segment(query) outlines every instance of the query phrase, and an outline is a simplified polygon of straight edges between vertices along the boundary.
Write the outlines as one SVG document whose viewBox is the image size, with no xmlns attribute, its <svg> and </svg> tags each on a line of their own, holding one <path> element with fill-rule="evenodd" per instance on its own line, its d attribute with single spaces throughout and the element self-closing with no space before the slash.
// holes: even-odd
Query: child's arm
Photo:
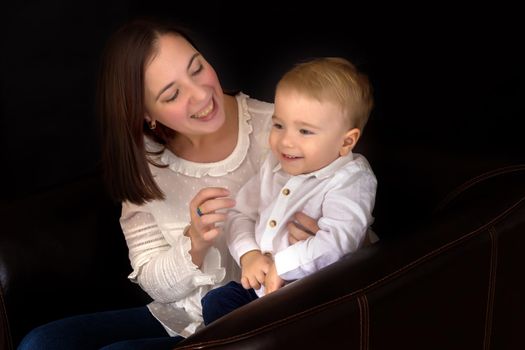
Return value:
<svg viewBox="0 0 525 350">
<path fill-rule="evenodd" d="M 258 211 L 260 199 L 260 177 L 258 173 L 250 179 L 246 184 L 241 187 L 236 197 L 236 203 L 235 207 L 229 210 L 224 229 L 226 240 L 230 253 L 236 262 L 241 266 L 240 260 L 242 256 L 251 251 L 256 250 L 260 250 L 255 238 L 255 224 L 259 215 Z"/>
<path fill-rule="evenodd" d="M 371 171 L 363 170 L 349 177 L 334 177 L 330 184 L 324 200 L 321 206 L 322 210 L 322 215 L 318 222 L 320 230 L 313 236 L 304 241 L 296 243 L 277 253 L 274 258 L 277 272 L 280 277 L 285 280 L 293 280 L 301 278 L 310 274 L 338 260 L 344 255 L 358 249 L 361 245 L 373 220 L 372 212 L 375 201 L 377 182 L 375 177 Z"/>
<path fill-rule="evenodd" d="M 319 231 L 319 228 L 316 221 L 302 212 L 299 212 L 294 215 L 294 221 L 289 223 L 287 227 L 288 233 L 288 240 L 290 245 L 303 241 L 312 237 Z M 278 275 L 275 263 L 272 259 L 272 262 L 267 273 L 264 281 L 265 289 L 265 293 L 268 294 L 277 290 L 283 286 L 285 281 Z"/>
</svg>

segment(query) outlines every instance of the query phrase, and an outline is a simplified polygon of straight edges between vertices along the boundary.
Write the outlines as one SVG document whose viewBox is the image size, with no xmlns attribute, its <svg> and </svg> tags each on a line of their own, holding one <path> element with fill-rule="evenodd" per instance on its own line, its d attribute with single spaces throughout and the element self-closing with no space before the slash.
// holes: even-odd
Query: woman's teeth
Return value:
<svg viewBox="0 0 525 350">
<path fill-rule="evenodd" d="M 204 117 L 208 115 L 213 109 L 213 100 L 210 104 L 210 105 L 200 112 L 190 116 L 190 118 L 197 119 L 203 118 Z"/>
</svg>

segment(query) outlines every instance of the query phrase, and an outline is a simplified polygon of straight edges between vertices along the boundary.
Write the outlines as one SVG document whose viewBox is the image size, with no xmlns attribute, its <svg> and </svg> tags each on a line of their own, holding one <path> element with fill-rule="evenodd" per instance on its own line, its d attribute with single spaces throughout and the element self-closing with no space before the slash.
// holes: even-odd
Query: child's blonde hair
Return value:
<svg viewBox="0 0 525 350">
<path fill-rule="evenodd" d="M 321 102 L 328 101 L 340 106 L 350 122 L 352 128 L 357 127 L 362 131 L 366 124 L 373 106 L 373 101 L 372 88 L 366 75 L 358 71 L 356 67 L 346 59 L 338 57 L 323 57 L 300 63 L 284 74 L 278 83 L 276 88 L 291 88 L 299 93 L 317 100 Z"/>
</svg>

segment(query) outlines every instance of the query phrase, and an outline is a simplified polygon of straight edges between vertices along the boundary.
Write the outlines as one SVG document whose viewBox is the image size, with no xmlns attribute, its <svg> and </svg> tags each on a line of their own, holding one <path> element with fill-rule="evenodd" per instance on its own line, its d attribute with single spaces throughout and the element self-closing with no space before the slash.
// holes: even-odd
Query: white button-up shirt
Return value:
<svg viewBox="0 0 525 350">
<path fill-rule="evenodd" d="M 259 172 L 242 187 L 236 197 L 236 206 L 229 213 L 225 229 L 229 251 L 240 265 L 240 257 L 251 250 L 260 250 L 264 253 L 270 253 L 274 256 L 277 272 L 281 278 L 287 281 L 295 280 L 308 275 L 338 260 L 344 255 L 357 250 L 363 243 L 373 219 L 372 213 L 376 197 L 377 180 L 366 158 L 359 154 L 351 153 L 346 156 L 340 157 L 326 167 L 312 173 L 293 176 L 284 172 L 275 158 L 271 155 L 267 158 Z M 298 211 L 318 220 L 319 230 L 314 236 L 292 245 L 288 243 L 287 225 Z M 260 290 L 256 292 L 260 297 L 264 292 Z"/>
</svg>

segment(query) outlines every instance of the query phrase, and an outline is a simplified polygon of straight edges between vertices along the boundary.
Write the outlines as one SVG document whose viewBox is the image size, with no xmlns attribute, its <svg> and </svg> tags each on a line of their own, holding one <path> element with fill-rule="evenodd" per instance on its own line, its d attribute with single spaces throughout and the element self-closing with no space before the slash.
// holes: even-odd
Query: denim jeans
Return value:
<svg viewBox="0 0 525 350">
<path fill-rule="evenodd" d="M 204 323 L 206 325 L 236 309 L 254 300 L 259 298 L 253 289 L 245 290 L 241 284 L 232 281 L 223 286 L 210 290 L 201 300 Z"/>
<path fill-rule="evenodd" d="M 174 345 L 183 339 L 182 337 L 170 337 L 162 325 L 151 314 L 146 306 L 134 308 L 74 316 L 51 322 L 33 329 L 24 337 L 19 345 L 18 350 L 54 350 L 71 349 L 80 350 L 87 349 L 91 350 L 95 349 L 114 350 L 126 349 L 130 350 L 147 349 L 172 349 Z"/>
</svg>

